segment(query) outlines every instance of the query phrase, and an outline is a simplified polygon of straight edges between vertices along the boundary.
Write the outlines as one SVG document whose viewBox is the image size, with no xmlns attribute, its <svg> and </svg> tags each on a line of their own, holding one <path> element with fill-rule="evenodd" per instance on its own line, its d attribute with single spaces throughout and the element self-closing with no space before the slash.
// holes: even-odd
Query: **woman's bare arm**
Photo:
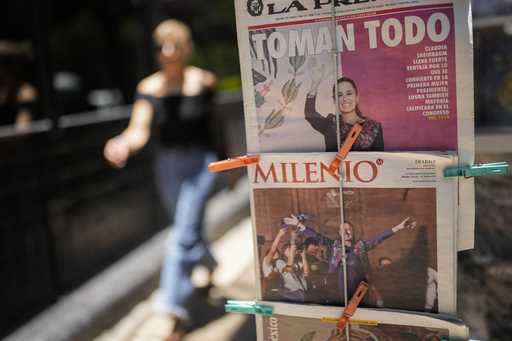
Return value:
<svg viewBox="0 0 512 341">
<path fill-rule="evenodd" d="M 119 135 L 107 141 L 104 150 L 104 156 L 114 167 L 121 168 L 125 166 L 129 156 L 141 150 L 148 142 L 151 132 L 151 124 L 154 113 L 153 107 L 149 101 L 145 99 L 139 99 L 134 103 L 130 120 L 128 127 Z"/>
<path fill-rule="evenodd" d="M 151 124 L 154 114 L 152 105 L 147 99 L 139 99 L 134 104 L 131 118 L 128 126 L 120 136 L 125 140 L 129 147 L 131 154 L 135 153 L 142 149 L 147 143 L 149 139 L 151 130 Z"/>
<path fill-rule="evenodd" d="M 312 128 L 316 130 L 322 134 L 325 134 L 332 124 L 331 120 L 325 117 L 316 111 L 316 98 L 320 84 L 325 79 L 326 75 L 325 65 L 322 65 L 314 67 L 311 71 L 311 84 L 307 94 L 304 108 L 305 118 L 306 121 L 309 122 Z"/>
<path fill-rule="evenodd" d="M 292 230 L 291 234 L 290 247 L 290 257 L 288 257 L 287 262 L 287 267 L 286 265 L 287 270 L 291 271 L 293 268 L 293 266 L 296 254 L 297 247 L 296 244 L 296 231 Z"/>
<path fill-rule="evenodd" d="M 265 256 L 263 259 L 263 263 L 267 265 L 271 263 L 274 256 L 277 251 L 280 241 L 285 234 L 287 233 L 287 229 L 285 228 L 281 228 L 283 229 L 280 229 L 276 237 L 273 242 L 269 251 Z"/>
<path fill-rule="evenodd" d="M 309 275 L 310 271 L 309 263 L 307 259 L 306 251 L 304 248 L 301 253 L 301 255 L 303 266 L 303 272 L 306 277 Z"/>
</svg>

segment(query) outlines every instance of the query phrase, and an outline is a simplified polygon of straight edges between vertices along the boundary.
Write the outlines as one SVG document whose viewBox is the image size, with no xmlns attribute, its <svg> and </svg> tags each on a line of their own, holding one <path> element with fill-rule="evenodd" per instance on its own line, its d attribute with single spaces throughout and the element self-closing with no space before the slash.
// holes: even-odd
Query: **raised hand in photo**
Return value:
<svg viewBox="0 0 512 341">
<path fill-rule="evenodd" d="M 413 229 L 416 227 L 417 223 L 416 221 L 409 217 L 407 217 L 399 224 L 393 227 L 392 230 L 395 233 L 401 230 L 406 229 Z"/>
<path fill-rule="evenodd" d="M 325 64 L 318 65 L 315 63 L 310 63 L 313 65 L 310 67 L 311 83 L 310 89 L 308 92 L 309 95 L 316 95 L 318 91 L 319 86 L 324 79 L 325 79 L 327 75 L 327 71 L 325 65 Z"/>
<path fill-rule="evenodd" d="M 299 219 L 293 214 L 289 215 L 291 216 L 285 217 L 282 219 L 283 223 L 288 226 L 297 226 L 299 222 Z"/>
<path fill-rule="evenodd" d="M 301 219 L 293 214 L 292 214 L 288 217 L 286 217 L 282 219 L 283 224 L 287 225 L 287 227 L 295 227 L 295 230 L 298 231 L 302 232 L 305 228 L 304 224 L 302 223 Z"/>
</svg>

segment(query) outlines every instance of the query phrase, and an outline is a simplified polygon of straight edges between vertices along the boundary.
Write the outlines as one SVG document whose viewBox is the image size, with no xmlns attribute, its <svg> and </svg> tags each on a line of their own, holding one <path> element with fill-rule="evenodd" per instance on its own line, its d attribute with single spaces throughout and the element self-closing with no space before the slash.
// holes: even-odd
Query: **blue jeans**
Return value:
<svg viewBox="0 0 512 341">
<path fill-rule="evenodd" d="M 201 148 L 175 148 L 171 149 L 159 149 L 156 154 L 155 161 L 155 175 L 161 200 L 168 213 L 172 212 L 175 206 L 174 225 L 171 236 L 167 241 L 160 281 L 160 293 L 156 303 L 157 310 L 174 315 L 185 320 L 189 318 L 189 311 L 188 306 L 194 290 L 191 280 L 192 269 L 203 259 L 213 259 L 202 236 L 202 228 L 206 202 L 214 180 L 214 175 L 208 172 L 207 167 L 209 163 L 216 160 L 214 153 Z"/>
</svg>

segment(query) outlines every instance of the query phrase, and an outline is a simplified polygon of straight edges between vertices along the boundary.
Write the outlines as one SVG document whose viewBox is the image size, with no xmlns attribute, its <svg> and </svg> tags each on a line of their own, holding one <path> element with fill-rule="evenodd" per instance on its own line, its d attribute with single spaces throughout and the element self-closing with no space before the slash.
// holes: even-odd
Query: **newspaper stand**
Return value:
<svg viewBox="0 0 512 341">
<path fill-rule="evenodd" d="M 344 226 L 344 193 L 345 169 L 340 166 L 361 132 L 367 133 L 368 127 L 363 129 L 356 121 L 352 123 L 352 130 L 342 132 L 342 106 L 350 106 L 349 102 L 340 103 L 338 76 L 342 74 L 341 55 L 343 51 L 354 51 L 357 41 L 354 25 L 347 24 L 342 28 L 342 20 L 355 20 L 367 13 L 372 19 L 363 23 L 369 37 L 369 49 L 376 49 L 381 45 L 388 50 L 401 45 L 413 46 L 426 39 L 434 43 L 419 52 L 413 49 L 418 54 L 407 70 L 431 70 L 427 76 L 410 77 L 411 89 L 421 88 L 420 81 L 430 82 L 426 89 L 405 96 L 410 103 L 404 113 L 413 113 L 419 110 L 431 115 L 426 122 L 448 120 L 446 124 L 439 122 L 440 126 L 455 133 L 455 142 L 447 143 L 440 134 L 431 133 L 415 134 L 399 123 L 400 128 L 392 130 L 396 141 L 401 141 L 395 134 L 407 136 L 407 147 L 396 142 L 393 150 L 406 154 L 409 146 L 417 139 L 430 146 L 429 150 L 455 150 L 459 163 L 443 172 L 445 177 L 460 177 L 457 185 L 460 203 L 455 210 L 459 226 L 469 226 L 456 236 L 457 251 L 472 248 L 473 242 L 474 212 L 473 183 L 465 178 L 487 175 L 508 173 L 508 163 L 473 165 L 474 149 L 472 76 L 470 71 L 455 73 L 455 55 L 457 55 L 457 67 L 466 71 L 472 68 L 470 36 L 469 21 L 463 15 L 469 16 L 469 0 L 425 0 L 423 4 L 401 8 L 399 0 L 383 0 L 384 4 L 365 1 L 290 1 L 278 0 L 265 4 L 260 0 L 235 0 L 241 61 L 248 148 L 251 155 L 223 161 L 211 165 L 210 171 L 221 171 L 239 167 L 259 167 L 258 163 L 265 154 L 277 151 L 297 152 L 312 151 L 307 144 L 312 138 L 293 131 L 298 122 L 290 122 L 284 139 L 277 137 L 264 143 L 262 137 L 268 132 L 284 126 L 287 113 L 292 112 L 303 82 L 299 79 L 308 61 L 304 51 L 313 47 L 315 54 L 323 53 L 323 60 L 332 59 L 334 113 L 327 116 L 335 131 L 325 129 L 325 119 L 315 111 L 315 97 L 310 97 L 311 90 L 318 91 L 319 83 L 311 82 L 311 89 L 306 98 L 305 118 L 317 132 L 324 134 L 326 150 L 334 143 L 337 154 L 330 164 L 329 172 L 338 179 L 338 201 L 340 226 Z M 366 290 L 358 291 L 349 305 L 348 299 L 347 258 L 345 234 L 340 232 L 341 263 L 343 276 L 343 305 L 347 309 L 337 318 L 338 332 L 332 334 L 329 340 L 351 340 L 351 317 Z M 276 303 L 260 301 L 228 301 L 225 311 L 271 317 L 282 307 L 279 298 Z M 298 25 L 328 23 L 323 26 L 303 30 L 302 41 L 297 31 L 283 29 L 296 44 L 288 43 L 278 29 L 287 25 L 287 19 Z M 283 81 L 278 75 L 279 58 L 286 59 L 290 78 Z M 340 17 L 338 6 L 357 5 L 356 12 Z M 280 99 L 272 110 L 265 105 L 273 91 Z M 378 309 L 364 309 L 360 316 L 367 314 L 378 316 L 383 312 Z M 266 16 L 280 16 L 278 20 L 265 22 L 257 20 Z M 251 63 L 253 57 L 260 66 L 267 73 L 258 72 Z M 456 89 L 451 79 L 455 78 L 464 85 Z M 258 115 L 262 108 L 269 109 L 261 121 Z M 436 91 L 428 89 L 438 80 L 440 87 Z M 307 334 L 301 340 L 312 340 L 314 334 Z M 325 16 L 321 19 L 312 9 L 313 7 Z M 443 145 L 451 143 L 452 148 L 434 148 Z M 358 91 L 354 83 L 357 112 Z M 395 311 L 399 315 L 408 315 L 407 311 Z M 323 64 L 319 75 L 325 77 Z M 319 34 L 314 40 L 312 31 Z M 456 44 L 463 40 L 462 48 Z M 438 138 L 435 143 L 428 139 Z M 340 140 L 342 135 L 346 137 L 345 141 Z M 244 20 L 249 20 L 251 24 L 245 24 Z M 454 34 L 450 28 L 457 28 Z M 359 143 L 358 150 L 364 150 Z M 274 174 L 269 170 L 266 176 Z M 293 236 L 291 244 L 296 245 Z M 355 331 L 360 331 L 355 323 Z M 282 172 L 286 166 L 282 163 Z"/>
</svg>

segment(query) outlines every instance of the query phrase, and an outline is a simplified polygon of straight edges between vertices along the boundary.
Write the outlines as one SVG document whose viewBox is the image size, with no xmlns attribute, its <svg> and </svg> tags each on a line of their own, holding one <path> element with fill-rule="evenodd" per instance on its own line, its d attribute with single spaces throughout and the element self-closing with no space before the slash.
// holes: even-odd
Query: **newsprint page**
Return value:
<svg viewBox="0 0 512 341">
<path fill-rule="evenodd" d="M 463 0 L 235 0 L 246 123 L 248 153 L 281 152 L 328 152 L 337 150 L 336 102 L 341 116 L 338 124 L 342 142 L 352 125 L 343 121 L 344 113 L 354 108 L 364 129 L 352 149 L 356 151 L 457 151 L 460 164 L 472 164 L 474 160 L 474 123 L 473 68 L 470 1 Z M 460 208 L 458 246 L 459 250 L 472 248 L 474 243 L 474 185 L 472 179 L 460 179 Z"/>
<path fill-rule="evenodd" d="M 369 291 L 361 306 L 400 309 L 423 312 L 456 313 L 456 229 L 457 179 L 442 177 L 443 168 L 458 163 L 454 154 L 367 152 L 351 152 L 341 166 L 345 175 L 341 208 L 339 178 L 330 174 L 327 169 L 335 153 L 314 153 L 262 154 L 258 164 L 248 167 L 251 187 L 251 207 L 256 260 L 257 299 L 261 300 L 338 305 L 344 305 L 345 283 L 349 299 L 362 279 L 369 282 Z M 342 235 L 346 252 L 347 278 L 345 282 L 342 261 Z M 341 225 L 341 209 L 345 214 Z"/>
<path fill-rule="evenodd" d="M 439 341 L 444 340 L 459 341 L 468 339 L 468 331 L 461 321 L 441 315 L 407 313 L 396 311 L 382 311 L 359 308 L 351 319 L 350 326 L 350 339 L 354 341 L 409 341 L 413 340 L 430 341 Z M 346 334 L 336 329 L 336 323 L 342 313 L 342 309 L 333 307 L 308 306 L 302 305 L 278 303 L 272 303 L 275 313 L 270 317 L 256 316 L 258 341 L 346 341 Z"/>
</svg>

